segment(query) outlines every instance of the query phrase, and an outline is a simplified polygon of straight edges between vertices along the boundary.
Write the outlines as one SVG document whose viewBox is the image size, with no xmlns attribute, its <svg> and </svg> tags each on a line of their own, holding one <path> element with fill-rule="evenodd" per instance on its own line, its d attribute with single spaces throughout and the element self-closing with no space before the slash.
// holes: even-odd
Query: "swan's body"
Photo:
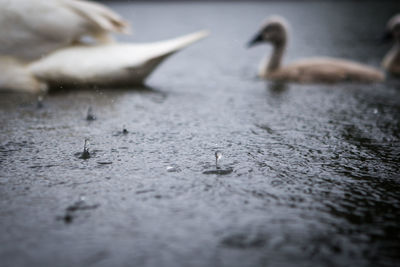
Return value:
<svg viewBox="0 0 400 267">
<path fill-rule="evenodd" d="M 265 66 L 260 73 L 260 77 L 278 81 L 283 81 L 305 83 L 333 83 L 349 81 L 366 82 L 373 82 L 382 81 L 384 78 L 383 74 L 379 71 L 370 67 L 368 67 L 358 63 L 346 60 L 333 58 L 319 58 L 312 58 L 296 61 L 289 65 L 267 73 Z"/>
<path fill-rule="evenodd" d="M 272 43 L 273 47 L 273 51 L 270 59 L 262 62 L 259 72 L 259 76 L 270 80 L 305 83 L 330 83 L 350 81 L 355 82 L 375 82 L 382 81 L 384 77 L 383 73 L 373 68 L 354 62 L 342 59 L 329 58 L 325 57 L 321 58 L 317 58 L 303 59 L 286 66 L 281 66 L 283 56 L 286 48 L 287 38 L 287 23 L 283 18 L 277 17 L 273 17 L 265 24 L 259 34 L 251 41 L 250 45 L 260 42 L 265 41 Z"/>
<path fill-rule="evenodd" d="M 400 15 L 397 15 L 390 19 L 388 23 L 387 30 L 388 34 L 394 39 L 395 43 L 391 50 L 390 50 L 384 58 L 382 64 L 385 69 L 389 72 L 396 75 L 400 75 Z"/>
<path fill-rule="evenodd" d="M 143 44 L 118 43 L 105 45 L 91 46 L 77 46 L 57 51 L 44 58 L 29 65 L 28 68 L 38 79 L 54 85 L 89 85 L 108 86 L 112 85 L 119 86 L 126 86 L 143 83 L 146 77 L 167 57 L 187 46 L 205 37 L 208 32 L 202 31 L 171 40 L 153 43 Z"/>
<path fill-rule="evenodd" d="M 36 61 L 26 64 L 21 64 L 10 59 L 5 65 L 2 72 L 2 64 L 0 64 L 0 86 L 7 89 L 34 92 L 40 91 L 49 87 L 72 86 L 86 86 L 90 85 L 103 86 L 126 86 L 135 85 L 143 83 L 146 77 L 167 57 L 187 46 L 205 37 L 208 33 L 204 31 L 198 32 L 174 39 L 160 42 L 144 44 L 116 43 L 100 45 L 78 45 L 58 50 Z"/>
<path fill-rule="evenodd" d="M 110 33 L 115 32 L 129 32 L 128 24 L 117 14 L 103 5 L 92 2 L 77 0 L 0 0 L 0 56 L 10 56 L 23 61 L 28 61 L 37 59 L 55 50 L 69 46 L 74 43 L 80 42 L 83 37 L 91 36 L 96 42 L 105 43 L 112 41 Z"/>
</svg>

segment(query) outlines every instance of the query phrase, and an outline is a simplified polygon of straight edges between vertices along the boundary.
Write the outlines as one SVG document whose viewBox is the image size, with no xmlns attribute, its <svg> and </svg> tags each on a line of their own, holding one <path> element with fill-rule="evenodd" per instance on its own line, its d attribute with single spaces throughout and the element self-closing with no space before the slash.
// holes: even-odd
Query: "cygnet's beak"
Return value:
<svg viewBox="0 0 400 267">
<path fill-rule="evenodd" d="M 248 43 L 247 46 L 248 48 L 252 47 L 257 44 L 262 42 L 263 40 L 262 32 L 257 33 Z"/>
</svg>

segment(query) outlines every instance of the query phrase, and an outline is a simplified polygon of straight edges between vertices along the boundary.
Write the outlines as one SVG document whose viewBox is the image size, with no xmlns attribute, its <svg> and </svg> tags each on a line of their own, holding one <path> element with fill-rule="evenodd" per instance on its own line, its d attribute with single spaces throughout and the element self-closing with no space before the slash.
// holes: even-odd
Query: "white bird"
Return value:
<svg viewBox="0 0 400 267">
<path fill-rule="evenodd" d="M 146 77 L 167 57 L 192 43 L 205 37 L 209 33 L 201 31 L 178 38 L 160 42 L 144 44 L 118 43 L 113 42 L 110 34 L 114 32 L 125 32 L 129 30 L 128 24 L 112 11 L 102 5 L 86 1 L 76 0 L 0 0 L 0 89 L 16 91 L 37 92 L 53 87 L 62 86 L 129 86 L 143 83 Z M 87 44 L 83 38 L 89 37 L 94 39 Z"/>
<path fill-rule="evenodd" d="M 74 43 L 82 42 L 82 38 L 90 36 L 98 43 L 107 43 L 112 42 L 111 33 L 129 33 L 129 25 L 117 14 L 103 5 L 92 2 L 77 0 L 0 0 L 0 55 L 5 56 L 10 56 L 22 61 L 35 60 L 57 49 L 69 46 Z"/>
<path fill-rule="evenodd" d="M 388 38 L 393 38 L 395 42 L 393 46 L 389 52 L 386 55 L 383 60 L 382 64 L 384 68 L 385 69 L 389 72 L 396 75 L 400 75 L 400 14 L 398 14 L 390 19 L 387 25 L 387 30 L 386 28 Z"/>
<path fill-rule="evenodd" d="M 288 36 L 287 30 L 288 24 L 284 18 L 277 16 L 272 16 L 262 27 L 259 33 L 249 42 L 249 47 L 261 42 L 270 42 L 273 47 L 273 51 L 269 61 L 263 61 L 259 71 L 259 76 L 270 80 L 305 83 L 331 83 L 348 81 L 357 82 L 378 82 L 384 80 L 384 74 L 378 70 L 371 67 L 347 60 L 324 57 L 305 59 L 295 62 L 287 66 L 281 66 L 283 57 L 286 47 Z"/>
</svg>

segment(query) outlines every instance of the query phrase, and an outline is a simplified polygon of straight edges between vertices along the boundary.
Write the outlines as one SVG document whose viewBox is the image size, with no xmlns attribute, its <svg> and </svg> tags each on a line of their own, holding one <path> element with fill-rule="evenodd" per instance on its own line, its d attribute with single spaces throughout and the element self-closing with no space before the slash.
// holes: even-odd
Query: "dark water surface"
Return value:
<svg viewBox="0 0 400 267">
<path fill-rule="evenodd" d="M 155 41 L 206 28 L 213 32 L 209 38 L 172 57 L 155 72 L 148 81 L 149 88 L 138 90 L 95 90 L 58 92 L 45 95 L 42 108 L 37 107 L 36 96 L 3 94 L 0 98 L 0 266 L 400 266 L 400 81 L 390 77 L 385 83 L 373 85 L 348 84 L 331 86 L 277 85 L 258 80 L 255 75 L 260 59 L 270 50 L 265 45 L 247 51 L 244 44 L 256 31 L 261 21 L 270 14 L 282 14 L 292 23 L 292 31 L 286 61 L 313 55 L 325 55 L 349 58 L 378 67 L 388 47 L 377 40 L 388 18 L 400 8 L 398 2 L 292 2 L 278 3 L 115 3 L 111 5 L 131 21 L 135 35 L 120 39 L 138 41 Z M 80 158 L 85 138 L 89 138 L 91 157 L 85 160 Z M 94 122 L 85 120 L 89 106 L 97 118 Z M 223 153 L 216 170 L 214 153 L 218 150 Z"/>
</svg>

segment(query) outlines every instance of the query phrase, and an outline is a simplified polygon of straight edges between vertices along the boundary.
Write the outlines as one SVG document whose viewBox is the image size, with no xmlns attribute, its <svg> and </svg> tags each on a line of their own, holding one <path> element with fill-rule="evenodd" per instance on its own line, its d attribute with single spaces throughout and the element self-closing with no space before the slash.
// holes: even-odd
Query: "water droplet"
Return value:
<svg viewBox="0 0 400 267">
<path fill-rule="evenodd" d="M 85 140 L 83 151 L 80 157 L 82 159 L 89 159 L 91 156 L 89 150 L 89 141 L 90 140 L 86 139 Z"/>
<path fill-rule="evenodd" d="M 222 152 L 217 150 L 215 153 L 215 164 L 217 169 L 219 169 L 218 163 L 219 161 L 222 157 Z"/>
<path fill-rule="evenodd" d="M 41 96 L 38 96 L 37 101 L 37 108 L 43 108 L 43 96 L 39 95 Z"/>
<path fill-rule="evenodd" d="M 181 171 L 179 167 L 177 166 L 167 166 L 166 168 L 167 172 L 179 172 Z"/>
<path fill-rule="evenodd" d="M 96 119 L 96 117 L 93 113 L 92 107 L 89 107 L 87 113 L 86 120 L 91 121 L 97 120 Z"/>
</svg>

